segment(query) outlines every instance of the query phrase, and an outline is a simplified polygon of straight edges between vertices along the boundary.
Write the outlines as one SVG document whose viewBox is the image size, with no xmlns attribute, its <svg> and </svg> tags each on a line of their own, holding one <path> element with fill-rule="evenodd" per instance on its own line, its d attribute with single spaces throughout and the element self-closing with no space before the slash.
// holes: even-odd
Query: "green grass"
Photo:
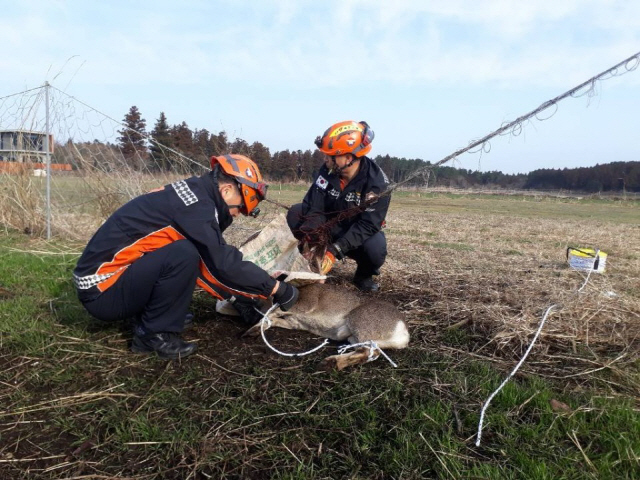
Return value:
<svg viewBox="0 0 640 480">
<path fill-rule="evenodd" d="M 112 477 L 172 479 L 196 478 L 363 479 L 474 478 L 503 479 L 631 479 L 640 477 L 640 417 L 633 397 L 611 397 L 592 390 L 553 383 L 537 377 L 520 376 L 506 386 L 489 408 L 482 447 L 473 446 L 481 404 L 503 379 L 505 373 L 470 357 L 456 357 L 422 346 L 418 334 L 411 349 L 391 354 L 401 367 L 395 370 L 382 360 L 347 372 L 315 372 L 320 355 L 293 360 L 257 353 L 256 343 L 228 345 L 237 332 L 233 324 L 214 320 L 215 336 L 205 323 L 198 323 L 194 334 L 200 341 L 201 355 L 170 364 L 127 352 L 127 333 L 122 325 L 101 325 L 90 319 L 77 301 L 69 278 L 76 256 L 23 253 L 15 250 L 40 250 L 20 234 L 0 235 L 0 285 L 3 295 L 0 305 L 0 416 L 0 477 L 5 478 L 97 478 Z M 456 348 L 473 341 L 467 331 L 453 329 L 440 333 L 440 344 Z M 212 308 L 208 298 L 196 297 L 194 308 L 201 320 Z M 549 404 L 552 398 L 570 405 L 571 413 L 555 413 Z M 437 248 L 460 248 L 455 244 L 443 244 Z M 26 463 L 9 460 L 41 458 Z"/>
</svg>

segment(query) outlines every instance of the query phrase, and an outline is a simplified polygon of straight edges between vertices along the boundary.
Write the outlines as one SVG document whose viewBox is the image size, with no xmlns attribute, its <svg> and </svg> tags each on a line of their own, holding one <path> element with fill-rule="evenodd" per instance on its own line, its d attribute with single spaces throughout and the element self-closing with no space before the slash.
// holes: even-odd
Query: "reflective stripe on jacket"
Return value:
<svg viewBox="0 0 640 480">
<path fill-rule="evenodd" d="M 212 172 L 202 176 L 179 181 L 133 199 L 114 212 L 92 237 L 81 256 L 73 273 L 74 281 L 81 301 L 90 301 L 114 284 L 130 265 L 145 254 L 160 248 L 174 241 L 185 239 L 192 242 L 198 250 L 201 258 L 198 285 L 217 298 L 227 298 L 233 295 L 264 298 L 269 296 L 276 282 L 267 272 L 250 262 L 243 260 L 241 252 L 224 241 L 222 234 L 233 220 L 220 194 Z"/>
</svg>

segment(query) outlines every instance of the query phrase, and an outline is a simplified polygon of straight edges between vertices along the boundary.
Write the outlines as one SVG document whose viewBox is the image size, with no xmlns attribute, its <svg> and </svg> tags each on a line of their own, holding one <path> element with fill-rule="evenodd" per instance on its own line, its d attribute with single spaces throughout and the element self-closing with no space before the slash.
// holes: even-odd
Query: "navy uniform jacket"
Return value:
<svg viewBox="0 0 640 480">
<path fill-rule="evenodd" d="M 328 220 L 351 208 L 360 206 L 365 200 L 369 193 L 379 194 L 385 191 L 389 183 L 387 176 L 377 164 L 367 157 L 361 157 L 359 170 L 355 177 L 341 191 L 339 174 L 330 172 L 326 165 L 322 166 L 311 187 L 304 198 L 302 208 L 303 223 L 299 228 L 302 233 L 313 235 L 313 231 Z M 341 220 L 332 230 L 332 242 L 337 243 L 344 253 L 359 247 L 369 238 L 381 230 L 390 202 L 390 195 L 385 195 L 358 214 Z"/>
<path fill-rule="evenodd" d="M 271 294 L 276 282 L 267 272 L 250 262 L 243 260 L 242 253 L 223 239 L 222 233 L 232 222 L 233 218 L 219 192 L 216 180 L 211 172 L 200 177 L 193 177 L 179 181 L 133 199 L 114 212 L 92 237 L 81 256 L 73 273 L 74 280 L 80 300 L 84 302 L 93 300 L 117 281 L 127 267 L 145 254 L 178 240 L 187 239 L 195 245 L 201 257 L 198 285 L 217 298 L 228 298 L 232 295 L 266 298 Z"/>
</svg>

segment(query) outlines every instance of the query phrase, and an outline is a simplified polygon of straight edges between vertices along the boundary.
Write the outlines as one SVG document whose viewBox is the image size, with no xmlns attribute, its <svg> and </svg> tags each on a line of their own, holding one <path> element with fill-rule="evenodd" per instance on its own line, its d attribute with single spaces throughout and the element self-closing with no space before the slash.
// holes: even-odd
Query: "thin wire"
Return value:
<svg viewBox="0 0 640 480">
<path fill-rule="evenodd" d="M 595 87 L 597 81 L 602 81 L 615 76 L 620 76 L 637 69 L 640 64 L 640 51 L 606 70 L 596 75 L 567 91 L 541 104 L 540 106 L 508 123 L 503 123 L 500 128 L 471 143 L 467 146 L 456 151 L 448 155 L 435 163 L 421 168 L 415 171 L 408 177 L 404 180 L 390 186 L 382 195 L 387 194 L 404 184 L 420 175 L 422 171 L 432 169 L 465 153 L 479 146 L 483 146 L 486 142 L 496 136 L 504 134 L 510 130 L 511 134 L 520 133 L 524 122 L 534 117 L 551 106 L 555 106 L 557 111 L 557 104 L 561 101 L 570 96 L 575 97 L 586 95 L 595 96 Z M 590 86 L 586 91 L 577 96 L 575 94 L 580 91 L 586 86 Z M 618 67 L 625 66 L 625 71 L 619 72 Z M 538 118 L 539 121 L 543 121 L 551 117 L 547 117 L 542 119 Z"/>
<path fill-rule="evenodd" d="M 153 139 L 153 137 L 148 133 L 140 132 L 113 118 L 101 111 L 93 107 L 57 88 L 52 86 L 57 91 L 74 101 L 79 103 L 89 109 L 105 117 L 119 125 L 125 129 L 140 135 L 150 142 L 164 150 L 166 150 L 177 155 L 181 158 L 190 162 L 202 168 L 202 164 L 169 147 L 165 146 Z"/>
<path fill-rule="evenodd" d="M 45 86 L 41 86 L 26 90 L 16 93 L 12 94 L 2 97 L 0 97 L 0 101 L 14 96 L 26 94 L 26 93 L 41 89 L 45 88 L 43 87 Z"/>
<path fill-rule="evenodd" d="M 436 162 L 417 169 L 402 181 L 392 184 L 381 194 L 363 202 L 359 205 L 343 212 L 341 219 L 334 218 L 321 227 L 330 229 L 336 222 L 357 214 L 363 211 L 370 205 L 376 202 L 381 197 L 389 195 L 397 188 L 424 174 L 449 161 L 454 160 L 461 155 L 474 150 L 489 153 L 491 149 L 490 139 L 507 134 L 514 136 L 520 135 L 523 130 L 523 123 L 535 117 L 538 121 L 545 121 L 552 117 L 558 109 L 559 102 L 570 96 L 575 98 L 585 95 L 595 96 L 595 86 L 597 81 L 603 81 L 610 78 L 623 75 L 637 69 L 640 64 L 640 51 L 604 71 L 596 75 L 567 91 L 543 103 L 536 108 L 510 122 L 503 123 L 499 128 L 479 139 L 471 142 L 465 147 L 457 150 Z M 546 117 L 541 118 L 537 115 L 551 107 L 555 107 L 554 113 Z M 291 208 L 282 204 L 271 202 L 286 209 Z M 587 86 L 590 87 L 578 95 L 575 95 Z M 625 71 L 618 71 L 620 66 L 625 66 Z"/>
</svg>

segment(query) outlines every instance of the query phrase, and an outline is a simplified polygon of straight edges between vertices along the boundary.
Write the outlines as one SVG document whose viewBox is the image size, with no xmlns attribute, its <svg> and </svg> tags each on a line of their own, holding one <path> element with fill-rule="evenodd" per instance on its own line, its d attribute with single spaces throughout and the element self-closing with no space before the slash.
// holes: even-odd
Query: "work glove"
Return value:
<svg viewBox="0 0 640 480">
<path fill-rule="evenodd" d="M 328 250 L 327 250 L 324 255 L 320 264 L 319 274 L 323 275 L 327 275 L 332 269 L 336 261 L 335 255 Z"/>
<path fill-rule="evenodd" d="M 286 311 L 290 310 L 294 306 L 297 301 L 299 296 L 299 292 L 297 288 L 287 283 L 282 281 L 279 286 L 276 292 L 273 296 L 275 302 L 277 302 L 280 306 L 281 310 Z"/>
<path fill-rule="evenodd" d="M 329 252 L 338 260 L 343 260 L 345 257 L 344 253 L 342 249 L 339 245 L 338 243 L 333 243 L 327 247 L 327 252 Z"/>
<path fill-rule="evenodd" d="M 319 272 L 321 275 L 325 275 L 331 271 L 336 261 L 344 259 L 344 255 L 342 250 L 338 244 L 335 243 L 328 246 L 325 252 L 323 257 L 319 263 Z"/>
<path fill-rule="evenodd" d="M 242 322 L 248 326 L 253 326 L 261 320 L 263 316 L 257 309 L 259 308 L 259 302 L 255 300 L 247 298 L 241 297 L 243 298 L 238 298 L 232 303 L 233 307 L 237 310 L 240 315 Z"/>
</svg>

